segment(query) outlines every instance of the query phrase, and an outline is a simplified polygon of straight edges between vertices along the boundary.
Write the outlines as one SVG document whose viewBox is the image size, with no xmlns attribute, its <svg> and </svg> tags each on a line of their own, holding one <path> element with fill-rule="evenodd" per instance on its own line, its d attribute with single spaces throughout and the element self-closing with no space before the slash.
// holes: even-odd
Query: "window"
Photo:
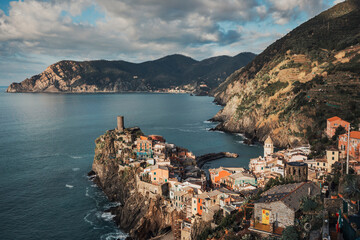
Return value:
<svg viewBox="0 0 360 240">
<path fill-rule="evenodd" d="M 319 163 L 317 163 L 317 166 L 319 166 Z"/>
<path fill-rule="evenodd" d="M 200 203 L 200 199 L 198 199 L 198 203 Z"/>
<path fill-rule="evenodd" d="M 196 208 L 193 209 L 196 211 Z"/>
<path fill-rule="evenodd" d="M 200 210 L 202 210 L 202 206 L 200 206 Z"/>
<path fill-rule="evenodd" d="M 156 177 L 153 179 L 156 180 Z"/>
<path fill-rule="evenodd" d="M 167 182 L 167 179 L 165 179 L 165 182 Z"/>
<path fill-rule="evenodd" d="M 154 172 L 154 175 L 156 175 L 156 172 Z"/>
<path fill-rule="evenodd" d="M 333 155 L 336 153 L 333 151 L 332 154 Z"/>
<path fill-rule="evenodd" d="M 176 208 L 178 205 L 176 201 L 176 203 Z"/>
<path fill-rule="evenodd" d="M 196 203 L 196 200 L 194 200 L 194 203 Z"/>
<path fill-rule="evenodd" d="M 332 160 L 334 160 L 334 157 L 332 157 Z"/>
</svg>

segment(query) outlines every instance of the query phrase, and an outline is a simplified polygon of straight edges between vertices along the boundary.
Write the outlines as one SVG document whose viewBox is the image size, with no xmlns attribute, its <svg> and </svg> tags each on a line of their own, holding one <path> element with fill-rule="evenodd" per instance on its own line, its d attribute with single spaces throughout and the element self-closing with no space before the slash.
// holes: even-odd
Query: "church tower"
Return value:
<svg viewBox="0 0 360 240">
<path fill-rule="evenodd" d="M 274 153 L 274 149 L 273 142 L 270 136 L 270 134 L 265 141 L 264 144 L 264 157 L 268 156 Z"/>
</svg>

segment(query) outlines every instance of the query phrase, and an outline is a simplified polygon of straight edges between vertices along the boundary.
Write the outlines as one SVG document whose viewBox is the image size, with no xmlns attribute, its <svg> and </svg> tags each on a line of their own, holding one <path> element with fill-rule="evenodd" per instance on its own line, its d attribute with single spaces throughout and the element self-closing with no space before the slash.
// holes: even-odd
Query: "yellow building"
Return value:
<svg viewBox="0 0 360 240">
<path fill-rule="evenodd" d="M 328 150 L 326 150 L 327 167 L 328 165 L 327 171 L 330 172 L 331 172 L 332 166 L 334 163 L 339 161 L 339 150 L 336 149 L 336 148 L 332 148 Z"/>
</svg>

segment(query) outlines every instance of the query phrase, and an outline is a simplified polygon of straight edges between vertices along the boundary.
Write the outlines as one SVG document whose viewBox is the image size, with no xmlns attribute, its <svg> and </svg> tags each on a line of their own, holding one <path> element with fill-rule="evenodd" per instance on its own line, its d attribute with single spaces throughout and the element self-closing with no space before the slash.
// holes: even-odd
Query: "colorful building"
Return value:
<svg viewBox="0 0 360 240">
<path fill-rule="evenodd" d="M 213 185 L 217 185 L 218 186 L 222 183 L 222 179 L 223 179 L 228 176 L 232 174 L 231 172 L 221 167 L 220 168 L 214 169 L 209 169 L 210 178 Z"/>
<path fill-rule="evenodd" d="M 326 133 L 329 138 L 333 137 L 335 135 L 336 129 L 340 126 L 344 127 L 346 131 L 348 131 L 350 124 L 349 122 L 345 121 L 340 118 L 336 116 L 333 117 L 328 119 L 327 120 L 327 124 Z"/>
<path fill-rule="evenodd" d="M 152 158 L 153 156 L 153 144 L 152 139 L 146 136 L 139 136 L 141 137 L 136 140 L 137 144 L 137 146 L 136 150 L 137 158 L 141 160 L 144 160 L 148 158 Z"/>
<path fill-rule="evenodd" d="M 360 131 L 351 131 L 350 134 L 350 143 L 349 155 L 354 158 L 360 160 L 360 156 L 359 152 L 360 146 Z M 348 140 L 348 135 L 347 133 L 339 136 L 338 147 L 338 148 L 341 152 L 342 157 L 345 157 L 347 153 Z"/>
<path fill-rule="evenodd" d="M 328 172 L 331 172 L 332 166 L 334 163 L 339 161 L 339 150 L 335 148 L 331 148 L 331 149 L 326 150 L 326 157 L 328 168 Z"/>
<path fill-rule="evenodd" d="M 306 196 L 312 197 L 320 194 L 320 188 L 315 184 L 311 182 L 303 182 L 299 183 L 295 183 L 277 186 L 273 187 L 269 190 L 261 194 L 261 198 L 254 203 L 254 211 L 253 218 L 251 221 L 250 231 L 260 230 L 264 232 L 273 233 L 281 235 L 283 229 L 287 227 L 295 224 L 296 214 L 300 209 L 301 200 Z"/>
<path fill-rule="evenodd" d="M 167 183 L 169 178 L 169 169 L 165 166 L 164 166 L 155 165 L 148 168 L 149 172 L 150 179 L 152 183 L 160 184 L 165 183 Z"/>
<path fill-rule="evenodd" d="M 247 173 L 241 172 L 239 172 L 226 177 L 225 178 L 225 185 L 230 188 L 233 189 L 239 189 L 247 184 L 252 184 L 250 185 L 256 186 L 257 185 L 256 178 L 252 175 Z"/>
</svg>

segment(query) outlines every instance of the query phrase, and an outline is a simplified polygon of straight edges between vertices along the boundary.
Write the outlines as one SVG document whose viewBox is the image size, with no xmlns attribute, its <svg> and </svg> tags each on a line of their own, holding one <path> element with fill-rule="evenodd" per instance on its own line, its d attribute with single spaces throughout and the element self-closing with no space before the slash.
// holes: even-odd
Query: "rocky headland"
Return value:
<svg viewBox="0 0 360 240">
<path fill-rule="evenodd" d="M 138 175 L 141 167 L 133 165 L 125 165 L 124 161 L 133 155 L 130 146 L 138 136 L 142 135 L 140 128 L 128 128 L 122 132 L 115 130 L 109 130 L 103 135 L 96 139 L 95 158 L 92 166 L 92 170 L 89 174 L 93 180 L 104 192 L 110 201 L 118 202 L 122 204 L 111 209 L 112 214 L 115 215 L 114 220 L 119 227 L 129 233 L 129 236 L 134 239 L 147 239 L 158 236 L 170 230 L 179 216 L 178 212 L 168 207 L 164 204 L 164 198 L 160 196 L 156 198 L 151 198 L 140 193 L 137 188 Z"/>
</svg>

